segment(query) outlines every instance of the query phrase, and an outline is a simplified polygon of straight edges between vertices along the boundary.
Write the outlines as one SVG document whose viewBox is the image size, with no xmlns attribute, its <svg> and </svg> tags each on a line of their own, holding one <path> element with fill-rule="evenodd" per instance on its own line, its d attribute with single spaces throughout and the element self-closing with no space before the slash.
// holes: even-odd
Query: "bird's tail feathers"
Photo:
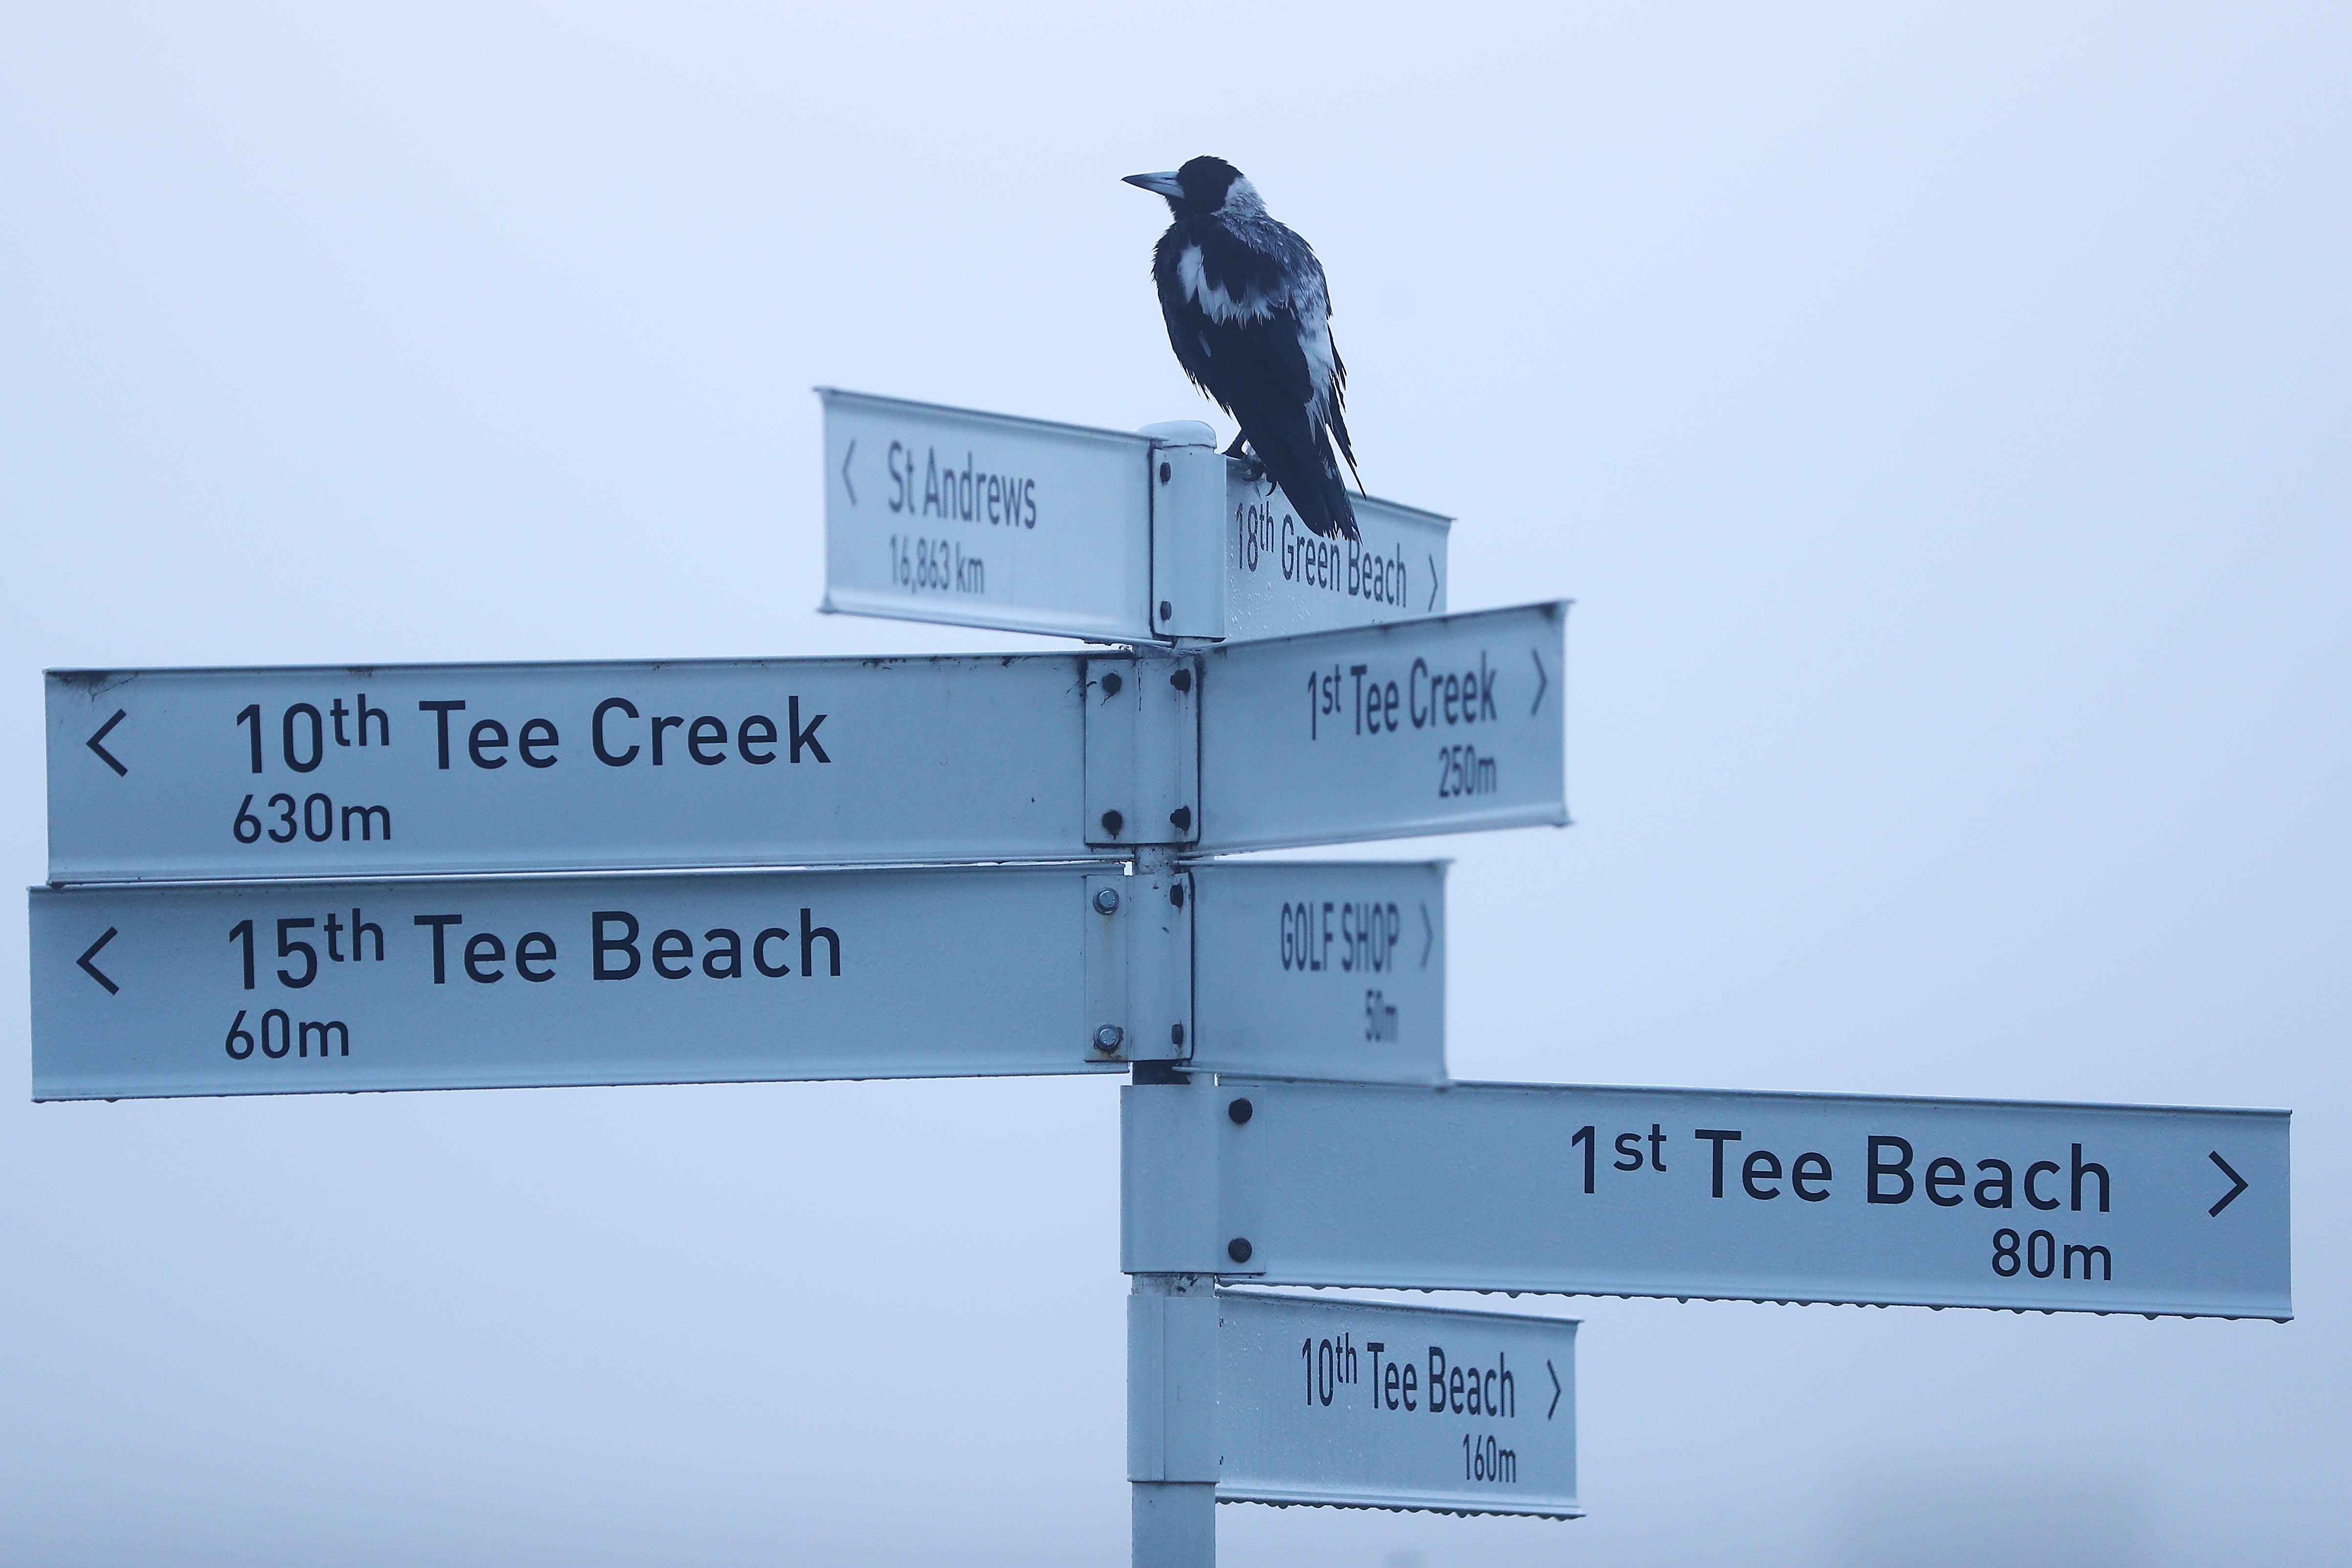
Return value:
<svg viewBox="0 0 2352 1568">
<path fill-rule="evenodd" d="M 1339 459 L 1331 452 L 1331 432 L 1307 409 L 1295 405 L 1252 418 L 1239 415 L 1250 449 L 1272 481 L 1280 486 L 1307 530 L 1323 537 L 1358 538 L 1354 507 L 1348 499 L 1348 483 L 1339 476 Z"/>
<path fill-rule="evenodd" d="M 1360 537 L 1344 481 L 1340 477 L 1327 432 L 1318 426 L 1312 430 L 1294 429 L 1270 437 L 1264 432 L 1253 432 L 1248 438 L 1251 452 L 1295 508 L 1303 525 L 1321 538 L 1337 536 L 1353 540 Z"/>
<path fill-rule="evenodd" d="M 1346 368 L 1334 342 L 1332 350 L 1333 370 L 1329 398 L 1328 435 L 1336 440 L 1339 452 L 1345 459 L 1350 475 L 1354 477 L 1358 494 L 1366 494 L 1344 416 Z"/>
<path fill-rule="evenodd" d="M 1332 453 L 1329 433 L 1324 431 L 1319 452 L 1321 475 L 1326 491 L 1325 505 L 1338 535 L 1351 541 L 1359 540 L 1360 536 L 1346 485 Z M 1346 451 L 1347 444 L 1343 429 L 1339 434 L 1340 450 Z M 1356 468 L 1350 452 L 1347 457 L 1350 471 Z M 1358 493 L 1364 493 L 1359 474 L 1357 487 Z"/>
<path fill-rule="evenodd" d="M 1339 454 L 1345 459 L 1349 473 L 1354 479 L 1358 494 L 1367 494 L 1343 416 L 1335 402 L 1325 441 L 1327 458 L 1331 441 L 1336 440 Z M 1332 465 L 1336 475 L 1337 463 Z"/>
</svg>

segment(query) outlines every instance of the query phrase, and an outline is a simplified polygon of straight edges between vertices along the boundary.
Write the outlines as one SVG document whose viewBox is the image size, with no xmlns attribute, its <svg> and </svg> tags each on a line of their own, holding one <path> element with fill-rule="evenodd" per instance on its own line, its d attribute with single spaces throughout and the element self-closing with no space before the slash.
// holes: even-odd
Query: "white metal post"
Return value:
<svg viewBox="0 0 2352 1568">
<path fill-rule="evenodd" d="M 1135 1275 L 1129 1302 L 1129 1468 L 1132 1498 L 1132 1561 L 1137 1568 L 1213 1568 L 1215 1561 L 1215 1353 L 1217 1325 L 1213 1279 L 1202 1275 Z"/>
<path fill-rule="evenodd" d="M 1131 1490 L 1131 1548 L 1134 1568 L 1213 1568 L 1215 1561 L 1215 1486 L 1220 1464 L 1215 1441 L 1217 1322 L 1213 1237 L 1215 1150 L 1198 1135 L 1203 1123 L 1194 1101 L 1207 1088 L 1189 1082 L 1179 1063 L 1139 1062 L 1136 1083 L 1122 1091 L 1122 1265 L 1130 1274 L 1128 1349 L 1129 1474 Z M 1134 880 L 1167 877 L 1173 858 L 1169 847 L 1139 847 Z M 1177 659 L 1139 659 L 1142 669 L 1177 668 Z"/>
</svg>

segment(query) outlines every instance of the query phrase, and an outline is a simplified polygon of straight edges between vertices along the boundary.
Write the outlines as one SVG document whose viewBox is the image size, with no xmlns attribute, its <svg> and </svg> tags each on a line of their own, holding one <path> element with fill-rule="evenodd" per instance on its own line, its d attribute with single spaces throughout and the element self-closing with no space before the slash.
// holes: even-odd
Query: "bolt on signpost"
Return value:
<svg viewBox="0 0 2352 1568">
<path fill-rule="evenodd" d="M 1572 1321 L 1287 1296 L 1267 1286 L 1391 1287 L 2285 1319 L 2292 1314 L 2285 1112 L 1450 1082 L 1445 1062 L 1444 864 L 1224 860 L 1229 852 L 1565 823 L 1565 604 L 1449 614 L 1446 518 L 1370 498 L 1356 503 L 1361 541 L 1321 540 L 1192 421 L 1129 435 L 824 390 L 828 610 L 1066 636 L 1098 647 L 1009 658 L 67 671 L 47 678 L 49 884 L 29 893 L 36 1100 L 1122 1071 L 1122 1268 L 1129 1275 L 1128 1408 L 1134 1561 L 1171 1568 L 1211 1565 L 1223 1500 L 1578 1517 Z M 968 935 L 945 954 L 930 937 L 944 920 Z"/>
</svg>

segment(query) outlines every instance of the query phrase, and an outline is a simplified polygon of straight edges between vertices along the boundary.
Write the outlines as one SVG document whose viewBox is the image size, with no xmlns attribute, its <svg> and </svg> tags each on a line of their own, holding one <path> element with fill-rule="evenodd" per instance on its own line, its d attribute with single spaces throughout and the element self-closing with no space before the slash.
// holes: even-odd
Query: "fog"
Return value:
<svg viewBox="0 0 2352 1568">
<path fill-rule="evenodd" d="M 0 853 L 23 886 L 45 879 L 42 668 L 918 652 L 1052 647 L 1026 637 L 823 616 L 818 384 L 1114 427 L 1212 415 L 1170 356 L 1146 270 L 1165 208 L 1117 178 L 1213 151 L 1236 162 L 1327 263 L 1367 486 L 1451 515 L 1454 609 L 1570 595 L 1570 827 L 1417 841 L 1378 853 L 1450 856 L 1450 1066 L 1457 1078 L 2284 1107 L 2294 1111 L 2294 1323 L 1522 1298 L 1518 1309 L 1580 1316 L 1581 1521 L 1222 1509 L 1225 1563 L 2336 1564 L 2352 1552 L 2352 633 L 2351 22 L 2341 6 L 990 8 L 649 5 L 38 6 L 12 0 L 0 25 Z M 30 1104 L 23 904 L 0 938 L 0 1556 L 33 1563 L 1111 1563 L 1128 1549 L 1115 1086 L 1066 1079 Z"/>
</svg>

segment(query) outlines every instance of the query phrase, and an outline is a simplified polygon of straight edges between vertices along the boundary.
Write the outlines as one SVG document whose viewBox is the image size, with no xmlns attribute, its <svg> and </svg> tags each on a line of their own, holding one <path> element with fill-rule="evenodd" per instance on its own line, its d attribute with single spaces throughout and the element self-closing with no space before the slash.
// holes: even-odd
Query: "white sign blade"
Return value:
<svg viewBox="0 0 2352 1568">
<path fill-rule="evenodd" d="M 1434 1089 L 1225 1079 L 1214 1088 L 1130 1088 L 1135 1096 L 1192 1095 L 1177 1119 L 1129 1116 L 1144 1137 L 1170 1126 L 1216 1151 L 1217 1214 L 1138 1236 L 1175 1235 L 1215 1271 L 1286 1284 L 1347 1285 L 2286 1319 L 2291 1316 L 2287 1113 L 2281 1111 L 1466 1084 Z M 1131 1171 L 1163 1157 L 1130 1152 Z"/>
<path fill-rule="evenodd" d="M 1196 1045 L 1191 1066 L 1210 1071 L 1364 1082 L 1440 1083 L 1445 1079 L 1444 1030 L 1444 863 L 1337 863 L 1302 861 L 1200 866 L 1193 868 Z"/>
<path fill-rule="evenodd" d="M 1565 823 L 1565 603 L 1553 603 L 1213 648 L 1204 655 L 1200 749 L 1202 816 L 1200 848 L 1211 852 Z"/>
<path fill-rule="evenodd" d="M 58 882 L 1087 858 L 1082 660 L 1067 655 L 1005 658 L 833 659 L 52 673 L 47 681 L 50 879 Z"/>
<path fill-rule="evenodd" d="M 31 891 L 34 1098 L 58 1099 L 1086 1072 L 1122 1067 L 1089 1047 L 1096 1028 L 1083 959 L 1090 939 L 1086 867 L 359 883 L 305 882 Z"/>
<path fill-rule="evenodd" d="M 1268 481 L 1250 479 L 1244 464 L 1227 463 L 1225 620 L 1222 634 L 1229 640 L 1253 640 L 1444 615 L 1447 609 L 1445 571 L 1450 520 L 1438 514 L 1366 496 L 1351 497 L 1360 539 L 1322 539 L 1301 527 L 1285 496 Z"/>
<path fill-rule="evenodd" d="M 1219 1500 L 1574 1518 L 1583 1514 L 1577 1497 L 1574 1372 L 1575 1321 L 1223 1290 L 1217 1292 Z"/>
<path fill-rule="evenodd" d="M 819 389 L 824 410 L 827 563 L 826 610 L 1108 640 L 1148 639 L 1151 568 L 1150 440 L 1139 436 Z"/>
</svg>

